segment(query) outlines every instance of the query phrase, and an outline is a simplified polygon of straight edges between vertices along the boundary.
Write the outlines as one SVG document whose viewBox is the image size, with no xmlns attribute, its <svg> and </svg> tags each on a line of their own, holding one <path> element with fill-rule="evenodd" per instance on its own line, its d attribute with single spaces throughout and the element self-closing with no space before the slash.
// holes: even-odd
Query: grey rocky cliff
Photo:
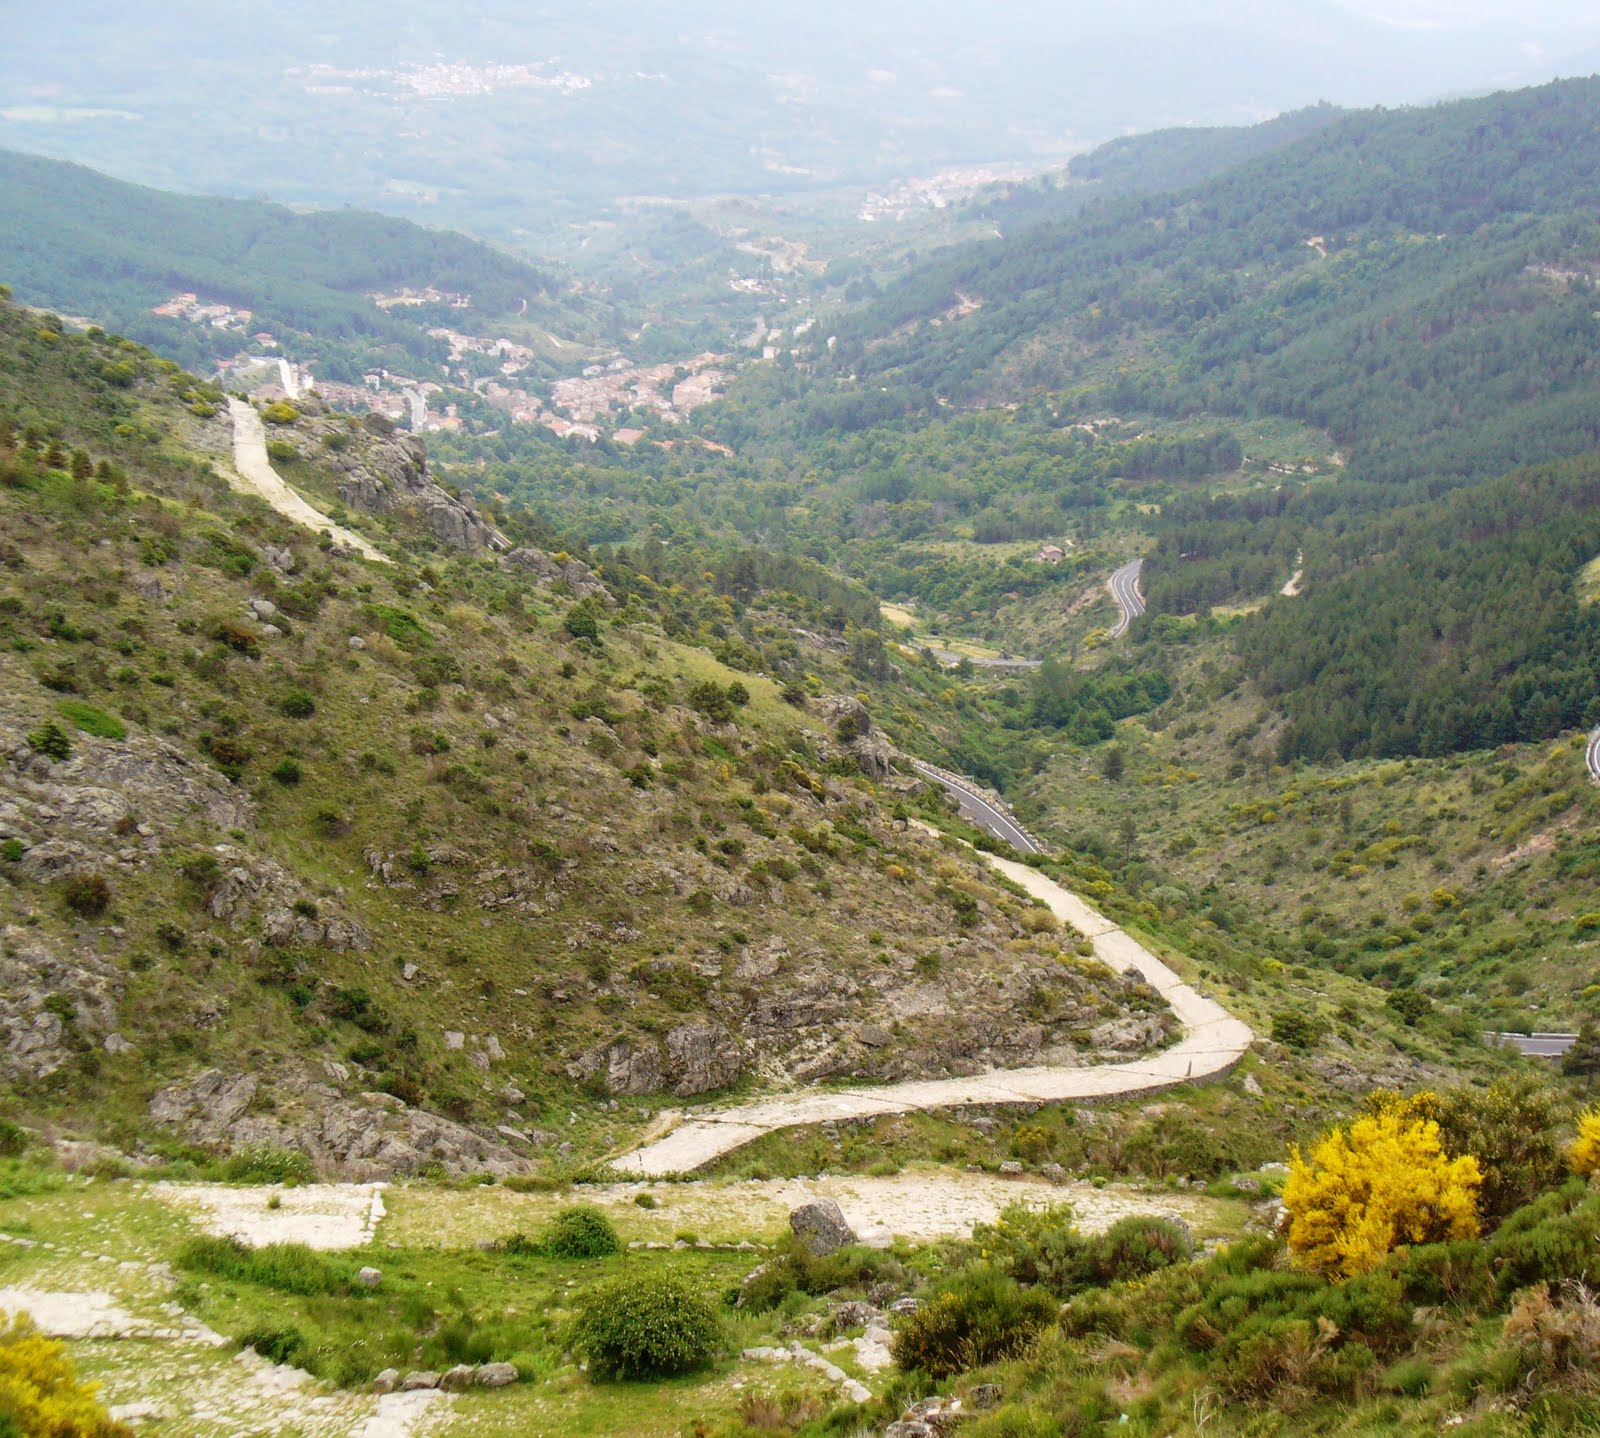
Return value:
<svg viewBox="0 0 1600 1438">
<path fill-rule="evenodd" d="M 599 596 L 609 603 L 613 601 L 611 594 L 586 562 L 568 556 L 553 556 L 533 547 L 523 546 L 510 551 L 505 557 L 507 563 L 531 572 L 546 585 L 563 585 L 578 599 Z"/>
<path fill-rule="evenodd" d="M 373 1093 L 344 1094 L 331 1082 L 317 1081 L 293 1072 L 276 1071 L 270 1084 L 255 1074 L 209 1069 L 160 1090 L 149 1103 L 150 1118 L 189 1142 L 227 1152 L 265 1146 L 306 1153 L 322 1176 L 358 1181 L 406 1175 L 436 1168 L 450 1174 L 486 1172 L 503 1175 L 527 1171 L 528 1156 L 451 1120 L 408 1106 L 390 1095 Z"/>
<path fill-rule="evenodd" d="M 867 708 L 857 697 L 845 695 L 826 695 L 810 700 L 807 708 L 826 723 L 831 744 L 849 754 L 864 773 L 874 779 L 884 779 L 890 776 L 899 753 L 882 732 L 873 725 Z M 823 759 L 831 757 L 824 746 Z"/>
<path fill-rule="evenodd" d="M 296 402 L 301 417 L 292 425 L 275 427 L 268 437 L 292 445 L 300 458 L 332 471 L 341 503 L 352 509 L 389 516 L 410 515 L 440 542 L 452 548 L 474 552 L 505 546 L 502 537 L 478 512 L 470 496 L 455 497 L 437 483 L 429 473 L 426 446 L 421 437 L 394 430 L 388 421 L 373 415 L 362 421 L 335 411 L 310 396 Z"/>
</svg>

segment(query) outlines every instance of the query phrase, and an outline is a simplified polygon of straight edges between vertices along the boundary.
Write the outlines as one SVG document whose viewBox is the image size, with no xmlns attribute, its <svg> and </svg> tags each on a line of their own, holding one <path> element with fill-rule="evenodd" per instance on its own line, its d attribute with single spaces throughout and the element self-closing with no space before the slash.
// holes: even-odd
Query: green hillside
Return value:
<svg viewBox="0 0 1600 1438">
<path fill-rule="evenodd" d="M 94 318 L 195 366 L 237 350 L 242 338 L 154 316 L 149 311 L 179 291 L 254 311 L 253 328 L 303 340 L 304 357 L 349 359 L 329 377 L 349 378 L 386 351 L 415 360 L 442 360 L 447 353 L 428 327 L 537 318 L 580 338 L 594 329 L 595 320 L 557 278 L 518 259 L 454 232 L 427 229 L 411 222 L 348 209 L 305 213 L 258 201 L 173 194 L 125 183 L 75 164 L 0 150 L 0 182 L 9 200 L 0 219 L 0 252 L 19 300 Z M 465 310 L 445 301 L 383 310 L 367 297 L 374 292 L 430 289 L 471 298 Z"/>
<path fill-rule="evenodd" d="M 130 344 L 8 305 L 0 309 L 0 497 L 8 580 L 0 605 L 6 647 L 7 813 L 0 892 L 9 928 L 0 1071 L 9 1109 L 124 1143 L 297 1147 L 337 1172 L 571 1164 L 606 1153 L 661 1099 L 788 1079 L 903 1077 L 1085 1050 L 1087 1030 L 1141 998 L 1073 954 L 1077 939 L 962 853 L 941 850 L 895 812 L 924 793 L 873 736 L 842 661 L 821 649 L 786 683 L 757 674 L 759 630 L 701 578 L 683 584 L 612 559 L 598 577 L 522 512 L 494 514 L 515 548 L 503 561 L 447 545 L 428 512 L 456 501 L 411 470 L 410 502 L 363 507 L 357 476 L 393 475 L 410 449 L 384 426 L 314 410 L 269 413 L 297 484 L 382 545 L 392 563 L 364 564 L 232 489 L 218 474 L 229 439 L 216 390 Z M 804 573 L 791 568 L 759 612 L 811 620 Z"/>
</svg>

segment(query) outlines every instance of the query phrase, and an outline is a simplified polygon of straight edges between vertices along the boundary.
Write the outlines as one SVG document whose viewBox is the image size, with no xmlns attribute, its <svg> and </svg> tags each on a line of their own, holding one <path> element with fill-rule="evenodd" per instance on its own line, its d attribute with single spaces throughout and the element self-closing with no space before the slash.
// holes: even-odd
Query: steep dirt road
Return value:
<svg viewBox="0 0 1600 1438">
<path fill-rule="evenodd" d="M 388 559 L 368 541 L 350 530 L 336 524 L 306 501 L 282 479 L 271 466 L 267 452 L 263 421 L 253 406 L 231 396 L 228 401 L 234 436 L 234 467 L 240 488 L 263 499 L 273 508 L 294 522 L 316 533 L 329 532 L 336 543 L 355 550 L 370 560 L 387 563 Z"/>
</svg>

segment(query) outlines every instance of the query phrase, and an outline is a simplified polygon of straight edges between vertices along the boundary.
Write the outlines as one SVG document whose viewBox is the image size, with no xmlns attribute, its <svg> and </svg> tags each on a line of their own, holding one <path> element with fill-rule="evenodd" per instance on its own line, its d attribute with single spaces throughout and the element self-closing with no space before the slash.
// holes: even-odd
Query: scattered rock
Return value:
<svg viewBox="0 0 1600 1438">
<path fill-rule="evenodd" d="M 838 1204 L 830 1199 L 818 1199 L 799 1206 L 790 1213 L 790 1229 L 814 1256 L 824 1257 L 843 1247 L 858 1242 L 857 1237 L 846 1221 Z"/>
<path fill-rule="evenodd" d="M 1241 1086 L 1244 1092 L 1254 1097 L 1260 1097 L 1264 1096 L 1264 1090 L 1254 1074 L 1245 1074 Z"/>
<path fill-rule="evenodd" d="M 356 1277 L 357 1283 L 365 1288 L 372 1289 L 378 1287 L 381 1281 L 382 1275 L 379 1269 L 369 1266 L 364 1266 L 358 1270 Z"/>
<path fill-rule="evenodd" d="M 1024 1172 L 1024 1166 L 1020 1161 L 1010 1160 L 1002 1162 L 999 1166 L 1000 1175 L 1006 1177 L 1021 1177 Z"/>
<path fill-rule="evenodd" d="M 506 1362 L 495 1362 L 482 1365 L 478 1368 L 475 1381 L 480 1386 L 495 1388 L 511 1385 L 518 1380 L 518 1371 L 513 1363 Z"/>
<path fill-rule="evenodd" d="M 393 1368 L 386 1368 L 377 1375 L 373 1382 L 372 1391 L 377 1394 L 387 1394 L 395 1391 L 400 1387 L 401 1376 L 398 1370 Z"/>
<path fill-rule="evenodd" d="M 1260 1180 L 1253 1177 L 1243 1176 L 1236 1176 L 1231 1181 L 1232 1185 L 1238 1192 L 1251 1195 L 1259 1195 L 1262 1191 L 1262 1184 Z"/>
<path fill-rule="evenodd" d="M 440 1385 L 441 1375 L 435 1371 L 413 1371 L 406 1374 L 401 1384 L 401 1390 L 406 1392 L 437 1389 Z"/>
<path fill-rule="evenodd" d="M 439 1378 L 438 1387 L 445 1391 L 456 1392 L 465 1391 L 473 1385 L 476 1375 L 476 1369 L 471 1365 L 458 1365 L 448 1370 Z"/>
</svg>

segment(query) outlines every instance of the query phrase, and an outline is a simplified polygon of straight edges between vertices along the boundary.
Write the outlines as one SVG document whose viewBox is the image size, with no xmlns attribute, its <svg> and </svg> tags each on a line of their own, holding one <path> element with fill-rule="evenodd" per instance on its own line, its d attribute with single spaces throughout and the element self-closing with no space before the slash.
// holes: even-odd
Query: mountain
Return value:
<svg viewBox="0 0 1600 1438">
<path fill-rule="evenodd" d="M 426 331 L 439 325 L 554 325 L 579 338 L 594 331 L 596 316 L 554 276 L 462 235 L 350 209 L 304 214 L 264 202 L 171 194 L 124 183 L 88 169 L 37 156 L 0 151 L 0 182 L 12 200 L 0 222 L 0 250 L 7 279 L 21 300 L 95 318 L 134 338 L 156 342 L 192 365 L 225 357 L 250 344 L 247 331 L 269 331 L 301 359 L 334 360 L 333 378 L 355 378 L 385 352 L 433 363 L 446 356 L 445 347 Z M 153 310 L 186 291 L 204 302 L 250 312 L 247 327 L 163 318 Z"/>
<path fill-rule="evenodd" d="M 553 234 L 629 197 L 744 195 L 868 185 L 964 165 L 1009 161 L 1049 166 L 1092 143 L 1172 125 L 1240 125 L 1323 99 L 1339 104 L 1405 103 L 1552 78 L 1594 38 L 1584 20 L 1529 11 L 1493 24 L 1428 16 L 1422 26 L 1330 0 L 1289 9 L 1261 0 L 1214 0 L 1201 11 L 1173 0 L 1141 0 L 1112 12 L 1080 1 L 1006 0 L 975 20 L 969 6 L 896 0 L 866 12 L 832 0 L 795 10 L 703 0 L 663 8 L 639 3 L 543 11 L 483 1 L 455 8 L 446 27 L 430 5 L 353 0 L 338 7 L 250 0 L 217 14 L 183 0 L 162 0 L 133 12 L 86 0 L 16 15 L 0 65 L 0 143 L 95 165 L 163 188 L 271 195 L 328 206 L 348 203 L 434 218 L 500 237 Z M 192 122 L 194 96 L 226 95 L 201 127 Z"/>
</svg>

